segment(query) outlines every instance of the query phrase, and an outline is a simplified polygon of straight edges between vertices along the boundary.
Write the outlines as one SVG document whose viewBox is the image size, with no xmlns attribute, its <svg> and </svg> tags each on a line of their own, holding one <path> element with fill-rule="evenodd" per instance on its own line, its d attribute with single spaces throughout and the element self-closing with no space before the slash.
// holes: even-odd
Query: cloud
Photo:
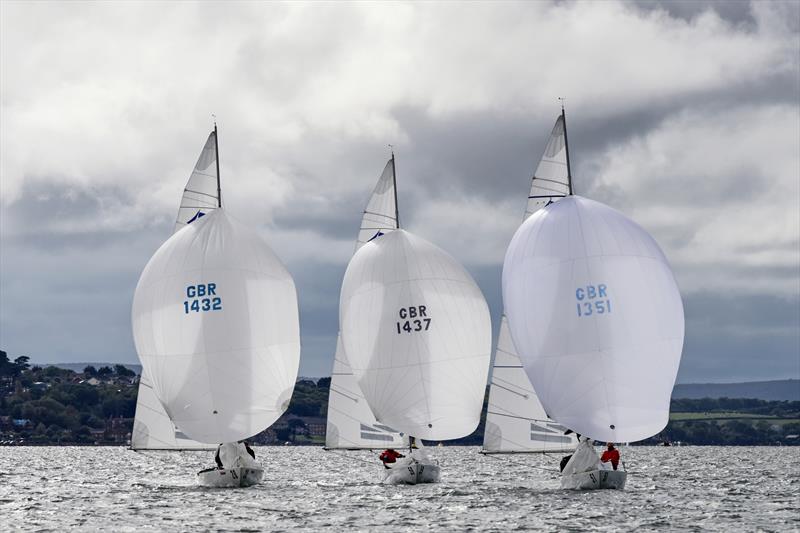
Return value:
<svg viewBox="0 0 800 533">
<path fill-rule="evenodd" d="M 800 334 L 788 327 L 775 342 L 765 314 L 730 316 L 724 309 L 731 294 L 764 307 L 800 293 L 799 157 L 800 27 L 796 2 L 642 2 L 399 3 L 222 3 L 122 4 L 0 3 L 0 292 L 0 344 L 40 360 L 135 360 L 129 329 L 130 298 L 141 268 L 170 231 L 182 189 L 216 115 L 219 123 L 223 197 L 229 213 L 261 232 L 294 274 L 301 301 L 304 375 L 319 375 L 329 368 L 335 343 L 339 289 L 365 202 L 394 144 L 397 157 L 400 216 L 403 226 L 449 251 L 476 276 L 497 319 L 500 313 L 499 278 L 503 252 L 521 219 L 531 176 L 558 111 L 557 97 L 565 96 L 576 190 L 625 212 L 654 234 L 670 258 L 687 302 L 687 316 L 697 298 L 720 303 L 702 307 L 720 326 L 708 329 L 689 317 L 684 377 L 758 373 L 740 349 L 733 368 L 720 356 L 734 347 L 717 341 L 727 324 L 751 324 L 751 346 L 773 343 L 771 375 L 797 371 L 782 355 Z"/>
</svg>

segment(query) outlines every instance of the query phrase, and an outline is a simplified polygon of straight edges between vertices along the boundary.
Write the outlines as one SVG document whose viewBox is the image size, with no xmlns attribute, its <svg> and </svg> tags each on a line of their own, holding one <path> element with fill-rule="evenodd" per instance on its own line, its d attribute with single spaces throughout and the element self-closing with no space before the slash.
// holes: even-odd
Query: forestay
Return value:
<svg viewBox="0 0 800 533">
<path fill-rule="evenodd" d="M 216 131 L 212 131 L 209 136 L 187 183 L 182 197 L 174 230 L 177 231 L 189 223 L 209 213 L 220 205 L 216 144 L 217 140 Z"/>
<path fill-rule="evenodd" d="M 393 429 L 376 421 L 359 387 L 345 356 L 341 341 L 341 335 L 337 339 L 337 345 L 329 393 L 325 448 L 330 449 L 367 449 L 385 447 L 400 447 L 408 443 L 408 439 Z"/>
<path fill-rule="evenodd" d="M 362 391 L 378 421 L 411 436 L 432 440 L 455 439 L 471 433 L 478 426 L 488 371 L 491 343 L 491 327 L 488 306 L 473 279 L 452 257 L 432 244 L 403 230 L 396 230 L 362 246 L 352 259 L 345 274 L 340 301 L 340 329 L 345 352 Z"/>
<path fill-rule="evenodd" d="M 562 452 L 572 451 L 577 443 L 574 434 L 564 435 L 565 428 L 547 417 L 516 352 L 512 342 L 505 315 L 502 316 L 490 383 L 490 389 L 482 452 L 487 453 Z"/>
<path fill-rule="evenodd" d="M 250 437 L 269 426 L 286 410 L 298 372 L 300 346 L 296 292 L 292 278 L 272 251 L 255 233 L 232 219 L 221 209 L 217 209 L 175 234 L 161 246 L 144 269 L 136 289 L 133 306 L 133 330 L 136 347 L 145 370 L 152 379 L 154 391 L 171 419 L 189 438 L 206 443 L 232 442 Z"/>
<path fill-rule="evenodd" d="M 503 295 L 510 331 L 528 375 L 546 412 L 564 426 L 599 440 L 621 442 L 641 440 L 659 432 L 668 422 L 669 402 L 680 359 L 684 333 L 683 307 L 676 283 L 665 256 L 650 235 L 624 215 L 600 203 L 572 195 L 535 213 L 518 229 L 507 251 L 503 271 Z"/>
</svg>

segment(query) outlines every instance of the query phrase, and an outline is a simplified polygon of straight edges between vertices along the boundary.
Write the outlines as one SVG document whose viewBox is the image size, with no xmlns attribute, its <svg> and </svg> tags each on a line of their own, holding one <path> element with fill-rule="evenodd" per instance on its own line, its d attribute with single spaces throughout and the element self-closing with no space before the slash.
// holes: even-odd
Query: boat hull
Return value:
<svg viewBox="0 0 800 533">
<path fill-rule="evenodd" d="M 216 468 L 201 471 L 197 474 L 200 485 L 207 487 L 223 488 L 246 487 L 254 485 L 260 482 L 263 478 L 264 470 L 256 467 L 237 467 L 228 469 L 220 469 Z"/>
<path fill-rule="evenodd" d="M 384 481 L 386 484 L 407 484 L 434 483 L 439 481 L 440 473 L 440 467 L 432 462 L 415 460 L 399 462 L 390 468 Z"/>
<path fill-rule="evenodd" d="M 592 471 L 562 476 L 561 481 L 561 488 L 571 490 L 624 489 L 627 476 L 626 472 L 619 470 L 592 470 Z"/>
</svg>

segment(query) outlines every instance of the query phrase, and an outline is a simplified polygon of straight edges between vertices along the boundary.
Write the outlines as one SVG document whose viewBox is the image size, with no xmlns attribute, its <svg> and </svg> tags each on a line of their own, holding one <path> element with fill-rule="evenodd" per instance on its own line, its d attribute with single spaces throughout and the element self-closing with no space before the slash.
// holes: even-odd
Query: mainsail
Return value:
<svg viewBox="0 0 800 533">
<path fill-rule="evenodd" d="M 528 375 L 546 412 L 561 424 L 594 439 L 615 442 L 633 442 L 661 432 L 668 420 L 670 397 L 678 369 L 684 336 L 683 306 L 676 282 L 665 256 L 653 238 L 633 221 L 604 204 L 573 195 L 545 207 L 526 220 L 515 234 L 507 250 L 503 270 L 503 295 L 510 331 Z"/>
<path fill-rule="evenodd" d="M 487 453 L 561 452 L 572 451 L 578 442 L 574 435 L 564 435 L 565 428 L 548 417 L 533 388 L 512 342 L 505 315 L 502 316 L 492 373 L 482 452 Z"/>
<path fill-rule="evenodd" d="M 174 230 L 177 231 L 186 225 L 221 206 L 221 195 L 219 183 L 219 166 L 217 144 L 217 130 L 215 124 L 215 129 L 210 134 L 199 157 L 194 169 L 187 183 L 182 197 Z"/>
<path fill-rule="evenodd" d="M 132 450 L 210 450 L 217 446 L 206 443 L 201 443 L 190 439 L 177 428 L 167 415 L 163 408 L 154 391 L 147 372 L 143 370 L 140 378 L 137 399 L 136 411 L 130 445 Z"/>
<path fill-rule="evenodd" d="M 156 396 L 147 372 L 143 369 L 140 380 L 137 396 L 137 402 L 131 440 L 131 450 L 212 449 L 209 444 L 194 441 L 185 436 L 169 417 Z M 217 129 L 215 124 L 214 130 L 210 133 L 185 187 L 181 200 L 173 233 L 215 209 L 221 205 L 219 182 L 219 167 Z"/>
<path fill-rule="evenodd" d="M 158 249 L 143 271 L 134 295 L 132 318 L 135 344 L 143 365 L 153 383 L 153 388 L 170 418 L 189 438 L 206 443 L 235 442 L 255 435 L 276 421 L 288 406 L 298 371 L 300 347 L 296 290 L 292 278 L 278 258 L 256 233 L 235 221 L 222 209 L 217 209 L 175 234 Z"/>
<path fill-rule="evenodd" d="M 377 422 L 368 405 L 358 385 L 350 367 L 339 336 L 337 343 L 329 394 L 325 448 L 330 449 L 340 448 L 347 449 L 386 447 L 400 447 L 409 440 L 391 428 Z M 393 231 L 398 228 L 394 155 L 387 163 L 374 189 L 364 212 L 356 244 L 356 251 L 367 242 Z"/>
<path fill-rule="evenodd" d="M 488 372 L 491 346 L 491 323 L 487 304 L 480 290 L 466 270 L 448 254 L 434 245 L 401 229 L 397 229 L 362 246 L 350 261 L 343 282 L 340 303 L 340 328 L 343 346 L 360 388 L 377 420 L 408 435 L 429 440 L 443 440 L 459 438 L 472 433 L 479 423 Z"/>
<path fill-rule="evenodd" d="M 482 452 L 487 453 L 546 452 L 567 451 L 575 448 L 577 441 L 574 435 L 564 435 L 565 429 L 547 416 L 533 388 L 517 353 L 511 338 L 505 313 L 501 320 L 490 385 L 490 390 Z M 571 190 L 571 180 L 564 109 L 557 119 L 533 178 L 523 221 L 543 207 L 568 195 Z"/>
</svg>

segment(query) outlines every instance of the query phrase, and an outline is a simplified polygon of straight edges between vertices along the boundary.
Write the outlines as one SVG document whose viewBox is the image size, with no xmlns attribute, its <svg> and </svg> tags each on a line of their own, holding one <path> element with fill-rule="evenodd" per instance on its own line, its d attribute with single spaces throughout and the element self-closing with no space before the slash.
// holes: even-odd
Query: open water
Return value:
<svg viewBox="0 0 800 533">
<path fill-rule="evenodd" d="M 442 465 L 442 482 L 430 485 L 394 486 L 381 484 L 383 471 L 374 452 L 328 452 L 312 447 L 256 448 L 258 458 L 266 468 L 264 483 L 246 489 L 209 489 L 196 486 L 194 472 L 210 464 L 212 452 L 136 452 L 114 447 L 0 447 L 0 530 L 19 531 L 258 531 L 271 530 L 450 531 L 473 530 L 500 531 L 525 530 L 574 531 L 798 531 L 800 527 L 800 448 L 680 447 L 630 447 L 621 449 L 629 472 L 626 491 L 560 491 L 557 473 L 558 455 L 482 456 L 476 448 L 456 447 L 429 449 Z"/>
</svg>

